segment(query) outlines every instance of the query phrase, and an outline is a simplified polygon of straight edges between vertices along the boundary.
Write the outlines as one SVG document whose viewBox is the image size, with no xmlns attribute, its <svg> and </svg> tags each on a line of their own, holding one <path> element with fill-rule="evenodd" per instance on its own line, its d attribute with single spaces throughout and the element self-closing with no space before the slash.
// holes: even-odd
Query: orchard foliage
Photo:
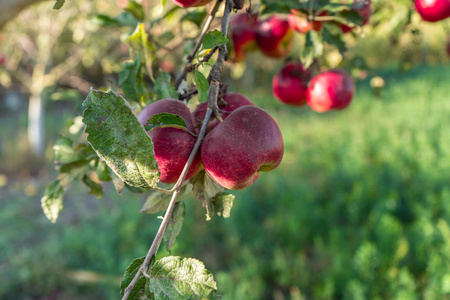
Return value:
<svg viewBox="0 0 450 300">
<path fill-rule="evenodd" d="M 290 60 L 275 77 L 272 83 L 275 97 L 284 103 L 296 106 L 308 105 L 318 112 L 349 107 L 355 90 L 354 80 L 344 69 L 326 70 L 322 64 L 323 57 L 327 49 L 336 49 L 342 56 L 347 48 L 344 34 L 352 34 L 357 39 L 363 35 L 362 26 L 368 23 L 373 12 L 370 0 L 341 1 L 319 0 L 263 0 L 259 3 L 233 0 L 184 0 L 162 1 L 163 11 L 157 18 L 140 4 L 129 0 L 119 16 L 97 15 L 97 22 L 113 30 L 120 28 L 128 31 L 125 41 L 129 47 L 130 56 L 123 64 L 119 73 L 118 86 L 106 92 L 92 89 L 85 101 L 82 121 L 85 126 L 86 142 L 76 144 L 64 134 L 60 135 L 55 146 L 55 162 L 61 175 L 48 186 L 42 201 L 42 209 L 51 222 L 55 222 L 63 205 L 64 190 L 74 181 L 79 180 L 86 185 L 90 193 L 100 198 L 103 193 L 102 182 L 112 181 L 118 193 L 127 188 L 134 192 L 150 194 L 141 212 L 153 214 L 166 211 L 162 224 L 146 256 L 135 259 L 125 271 L 121 287 L 122 299 L 185 299 L 206 297 L 219 291 L 213 276 L 197 259 L 170 256 L 155 260 L 161 240 L 170 252 L 181 230 L 186 211 L 181 195 L 190 191 L 199 199 L 206 210 L 206 219 L 210 219 L 215 215 L 229 218 L 235 197 L 227 189 L 244 189 L 254 183 L 262 173 L 277 168 L 283 156 L 284 145 L 281 133 L 275 120 L 245 96 L 227 91 L 227 85 L 221 79 L 221 71 L 231 63 L 244 62 L 251 53 L 258 50 L 269 59 Z M 166 55 L 174 56 L 184 66 L 179 70 L 167 70 L 163 63 Z M 301 49 L 297 54 L 293 52 L 296 35 L 303 35 Z M 64 0 L 57 0 L 54 9 L 63 9 Z M 425 17 L 425 21 L 443 20 L 441 16 L 434 18 Z M 448 5 L 442 9 L 447 17 L 449 9 Z M 216 23 L 217 15 L 223 20 Z M 190 28 L 185 33 L 183 26 Z"/>
</svg>

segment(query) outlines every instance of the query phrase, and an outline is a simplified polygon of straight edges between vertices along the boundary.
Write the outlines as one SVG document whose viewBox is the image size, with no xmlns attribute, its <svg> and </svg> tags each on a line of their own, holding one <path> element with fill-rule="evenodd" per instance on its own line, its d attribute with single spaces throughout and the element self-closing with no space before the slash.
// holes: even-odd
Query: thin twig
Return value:
<svg viewBox="0 0 450 300">
<path fill-rule="evenodd" d="M 220 81 L 223 64 L 227 55 L 227 50 L 225 45 L 222 45 L 219 49 L 219 53 L 218 58 L 210 73 L 211 81 L 208 98 L 208 108 L 199 134 L 186 164 L 177 182 L 174 187 L 174 191 L 170 203 L 163 220 L 142 265 L 124 292 L 123 300 L 127 300 L 131 292 L 142 274 L 147 273 L 151 259 L 156 255 L 164 234 L 166 228 L 169 221 L 174 207 L 181 190 L 182 184 L 186 177 L 188 171 L 197 153 L 206 134 L 207 125 L 217 106 L 217 101 L 220 89 Z M 222 22 L 222 33 L 226 36 L 228 29 L 229 15 L 231 11 L 231 4 L 232 0 L 226 0 L 226 5 Z M 216 6 L 222 1 L 223 0 L 218 0 Z"/>
<path fill-rule="evenodd" d="M 203 40 L 209 29 L 221 4 L 224 0 L 217 0 L 209 15 L 207 20 L 203 28 L 199 38 L 195 46 L 191 52 L 187 57 L 187 62 L 188 64 L 192 62 L 201 46 L 203 42 Z M 178 89 L 182 81 L 185 77 L 187 73 L 187 69 L 185 67 L 182 72 L 177 79 L 175 84 L 175 88 Z"/>
</svg>

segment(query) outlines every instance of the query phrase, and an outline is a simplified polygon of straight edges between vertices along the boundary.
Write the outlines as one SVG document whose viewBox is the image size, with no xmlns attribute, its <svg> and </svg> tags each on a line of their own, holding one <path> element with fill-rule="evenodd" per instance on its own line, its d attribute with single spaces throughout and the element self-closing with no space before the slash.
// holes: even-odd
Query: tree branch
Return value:
<svg viewBox="0 0 450 300">
<path fill-rule="evenodd" d="M 222 2 L 224 1 L 222 0 L 217 0 L 209 15 L 207 20 L 203 28 L 199 38 L 195 46 L 191 52 L 187 57 L 187 64 L 193 63 L 192 62 L 201 46 L 204 38 L 208 31 Z M 182 81 L 185 77 L 187 73 L 187 69 L 185 67 L 182 72 L 177 79 L 175 85 L 175 89 L 176 87 L 177 91 Z"/>
<path fill-rule="evenodd" d="M 208 98 L 208 108 L 199 134 L 186 164 L 177 182 L 174 187 L 174 193 L 159 229 L 146 256 L 142 265 L 124 292 L 123 300 L 127 300 L 131 292 L 142 274 L 147 274 L 152 257 L 156 255 L 165 231 L 181 189 L 182 184 L 186 177 L 188 171 L 197 153 L 206 134 L 207 125 L 217 106 L 217 101 L 220 89 L 221 76 L 223 64 L 227 55 L 227 50 L 225 45 L 222 45 L 219 49 L 218 58 L 210 73 L 211 81 Z M 226 4 L 222 21 L 221 31 L 226 37 L 228 30 L 228 24 L 233 0 L 226 0 Z M 218 0 L 213 10 L 217 11 L 219 3 L 224 0 Z"/>
</svg>

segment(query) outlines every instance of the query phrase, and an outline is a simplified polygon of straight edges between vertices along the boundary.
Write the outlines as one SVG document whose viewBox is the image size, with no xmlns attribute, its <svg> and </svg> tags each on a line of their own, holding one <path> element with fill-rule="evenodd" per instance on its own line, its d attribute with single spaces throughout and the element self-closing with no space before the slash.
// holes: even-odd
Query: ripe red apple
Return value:
<svg viewBox="0 0 450 300">
<path fill-rule="evenodd" d="M 297 62 L 291 62 L 283 67 L 274 77 L 272 82 L 273 92 L 276 98 L 282 102 L 289 105 L 298 106 L 302 106 L 306 104 L 306 98 L 307 84 L 312 76 L 310 71 L 304 69 L 302 64 Z"/>
<path fill-rule="evenodd" d="M 235 15 L 231 18 L 230 23 L 230 35 L 232 42 L 233 46 L 233 50 L 231 60 L 235 62 L 241 62 L 245 60 L 248 52 L 256 50 L 258 46 L 256 42 L 256 32 L 257 16 L 255 15 L 250 16 L 248 13 L 243 13 Z"/>
<path fill-rule="evenodd" d="M 260 108 L 255 106 L 244 106 L 237 109 L 228 116 L 224 121 L 207 134 L 203 142 L 201 152 L 201 156 L 204 167 L 207 173 L 215 181 L 222 186 L 228 189 L 238 190 L 246 188 L 255 182 L 262 172 L 273 170 L 279 165 L 282 159 L 284 151 L 284 146 L 281 132 L 276 122 L 267 112 Z"/>
<path fill-rule="evenodd" d="M 350 75 L 345 70 L 339 69 L 329 71 L 325 72 L 318 75 L 311 80 L 306 95 L 307 103 L 312 109 L 318 112 L 324 112 L 333 109 L 345 109 L 350 103 L 354 94 L 355 88 L 354 82 Z"/>
<path fill-rule="evenodd" d="M 219 108 L 221 111 L 220 115 L 224 121 L 233 111 L 242 106 L 250 105 L 255 106 L 248 98 L 241 94 L 236 92 L 228 92 L 223 95 L 223 99 L 225 103 L 219 104 Z M 207 110 L 207 102 L 203 102 L 197 106 L 194 112 L 193 111 L 194 122 L 197 126 L 196 127 L 200 125 L 204 118 Z M 208 132 L 215 128 L 221 122 L 216 118 L 211 118 L 207 127 L 207 132 Z"/>
<path fill-rule="evenodd" d="M 256 39 L 262 53 L 269 57 L 278 58 L 286 56 L 291 50 L 293 45 L 293 32 L 289 25 L 289 21 L 279 16 L 275 15 L 259 23 L 256 33 Z"/>
<path fill-rule="evenodd" d="M 291 28 L 296 31 L 302 33 L 306 34 L 307 32 L 311 30 L 320 31 L 322 28 L 322 23 L 319 21 L 308 22 L 307 17 L 302 11 L 298 10 L 292 9 L 290 14 L 288 16 L 288 21 Z M 326 12 L 319 14 L 322 16 L 326 15 Z"/>
<path fill-rule="evenodd" d="M 206 5 L 212 1 L 213 0 L 172 0 L 175 4 L 181 7 L 195 7 L 202 6 Z"/>
<path fill-rule="evenodd" d="M 184 130 L 172 127 L 160 127 L 149 131 L 148 134 L 151 138 L 154 146 L 154 152 L 160 173 L 160 182 L 165 183 L 175 183 L 180 175 L 187 161 L 196 141 L 196 137 Z M 145 125 L 150 118 L 157 114 L 165 112 L 177 115 L 183 118 L 186 123 L 187 127 L 190 131 L 195 133 L 195 129 L 189 109 L 183 102 L 173 99 L 163 99 L 155 102 L 146 107 L 137 117 L 141 124 Z M 198 173 L 201 167 L 200 155 L 197 155 L 192 164 L 186 176 L 186 180 L 191 178 Z"/>
<path fill-rule="evenodd" d="M 436 22 L 445 19 L 450 16 L 450 0 L 415 0 L 415 6 L 417 11 L 420 15 L 424 21 L 431 22 Z"/>
<path fill-rule="evenodd" d="M 372 14 L 372 12 L 370 0 L 354 0 L 353 7 L 355 7 L 351 10 L 356 11 L 360 14 L 359 15 L 363 18 L 362 26 L 368 23 L 369 20 Z M 341 29 L 343 33 L 351 32 L 354 28 L 355 27 L 351 27 L 344 24 L 340 24 Z"/>
</svg>

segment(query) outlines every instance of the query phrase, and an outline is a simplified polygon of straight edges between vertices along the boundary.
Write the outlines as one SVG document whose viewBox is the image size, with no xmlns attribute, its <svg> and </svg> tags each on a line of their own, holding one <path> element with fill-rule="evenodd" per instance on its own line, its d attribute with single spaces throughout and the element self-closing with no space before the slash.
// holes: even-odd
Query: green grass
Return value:
<svg viewBox="0 0 450 300">
<path fill-rule="evenodd" d="M 359 82 L 355 98 L 348 110 L 319 114 L 305 108 L 286 107 L 276 102 L 267 88 L 244 93 L 274 116 L 283 132 L 286 150 L 284 159 L 278 170 L 262 175 L 251 188 L 238 192 L 230 219 L 216 218 L 206 223 L 200 201 L 187 198 L 187 217 L 179 239 L 171 254 L 199 258 L 215 276 L 223 300 L 281 299 L 450 299 L 450 69 L 449 65 L 437 67 L 418 67 L 407 73 L 385 72 L 386 86 L 381 99 L 374 97 L 367 81 Z M 0 189 L 0 226 L 2 230 L 0 237 L 0 299 L 32 299 L 53 293 L 61 299 L 118 299 L 117 279 L 132 259 L 145 254 L 160 222 L 156 217 L 139 214 L 140 198 L 127 192 L 123 198 L 114 194 L 113 189 L 100 201 L 91 198 L 85 189 L 77 186 L 68 191 L 63 212 L 56 226 L 49 224 L 40 210 L 39 201 L 42 185 L 37 196 L 25 196 L 22 191 L 25 185 L 20 182 Z M 68 275 L 70 271 L 93 271 L 96 277 L 85 283 Z M 10 152 L 2 157 L 13 157 Z"/>
</svg>

